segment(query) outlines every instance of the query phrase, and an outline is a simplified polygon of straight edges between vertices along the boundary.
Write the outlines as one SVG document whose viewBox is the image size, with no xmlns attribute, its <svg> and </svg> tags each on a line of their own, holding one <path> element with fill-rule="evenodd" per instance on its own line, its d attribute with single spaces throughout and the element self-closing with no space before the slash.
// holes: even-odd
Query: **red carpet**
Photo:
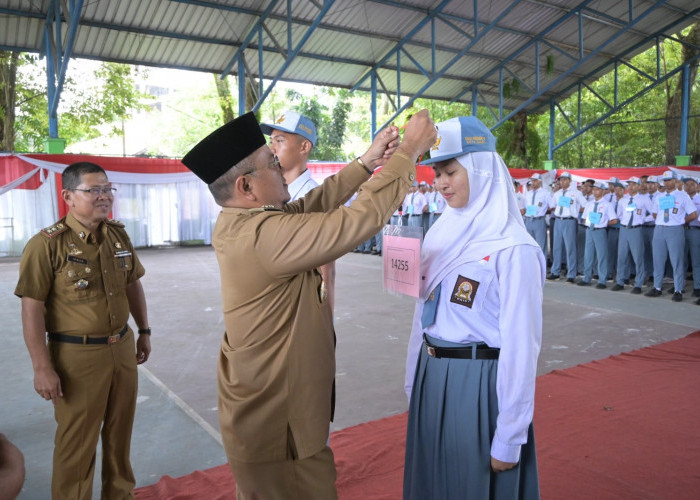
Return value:
<svg viewBox="0 0 700 500">
<path fill-rule="evenodd" d="M 601 499 L 698 498 L 700 493 L 700 338 L 700 331 L 682 339 L 550 373 L 537 378 L 535 425 L 542 499 Z M 397 499 L 401 497 L 406 413 L 341 430 L 332 434 L 331 441 L 338 469 L 338 491 L 341 499 Z M 157 484 L 136 489 L 137 499 L 210 500 L 235 498 L 235 485 L 227 464 L 174 479 L 165 475 Z"/>
</svg>

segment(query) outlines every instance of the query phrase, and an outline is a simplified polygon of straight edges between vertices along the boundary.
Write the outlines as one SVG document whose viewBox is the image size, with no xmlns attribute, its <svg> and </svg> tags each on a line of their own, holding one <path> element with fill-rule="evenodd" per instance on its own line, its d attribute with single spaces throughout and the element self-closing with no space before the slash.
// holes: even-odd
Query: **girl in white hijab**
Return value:
<svg viewBox="0 0 700 500">
<path fill-rule="evenodd" d="M 438 124 L 438 140 L 427 163 L 435 163 L 436 185 L 449 206 L 427 233 L 421 253 L 422 290 L 415 311 L 407 361 L 406 388 L 410 401 L 404 481 L 404 499 L 519 498 L 540 498 L 532 422 L 536 370 L 542 331 L 542 292 L 545 276 L 545 261 L 541 249 L 525 229 L 508 170 L 495 149 L 495 138 L 484 124 L 474 117 L 459 117 Z"/>
</svg>

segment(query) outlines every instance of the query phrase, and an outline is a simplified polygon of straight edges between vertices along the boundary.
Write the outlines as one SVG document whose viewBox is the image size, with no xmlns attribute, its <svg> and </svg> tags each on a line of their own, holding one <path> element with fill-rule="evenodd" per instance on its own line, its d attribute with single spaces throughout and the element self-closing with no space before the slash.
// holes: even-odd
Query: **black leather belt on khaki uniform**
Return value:
<svg viewBox="0 0 700 500">
<path fill-rule="evenodd" d="M 462 347 L 440 347 L 432 345 L 426 339 L 424 340 L 427 354 L 432 357 L 437 358 L 475 359 L 499 359 L 500 348 L 492 348 L 485 344 L 473 344 Z"/>
<path fill-rule="evenodd" d="M 78 344 L 112 344 L 117 342 L 128 332 L 128 325 L 125 325 L 119 333 L 106 337 L 90 337 L 86 335 L 80 336 L 68 335 L 56 333 L 48 333 L 48 339 L 53 341 Z"/>
</svg>

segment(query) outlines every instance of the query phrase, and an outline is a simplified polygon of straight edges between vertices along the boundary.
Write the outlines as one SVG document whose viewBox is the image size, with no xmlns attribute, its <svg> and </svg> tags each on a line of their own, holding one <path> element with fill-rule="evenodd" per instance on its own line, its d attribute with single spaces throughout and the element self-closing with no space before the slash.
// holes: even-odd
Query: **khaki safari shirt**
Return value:
<svg viewBox="0 0 700 500">
<path fill-rule="evenodd" d="M 403 200 L 415 176 L 415 165 L 405 156 L 396 153 L 370 181 L 363 184 L 358 196 L 349 207 L 341 206 L 370 175 L 357 161 L 351 164 L 300 199 L 278 210 L 223 208 L 217 221 L 212 240 L 220 267 L 223 309 L 226 331 L 222 343 L 218 369 L 219 389 L 219 415 L 223 441 L 229 460 L 244 462 L 266 462 L 309 457 L 323 449 L 328 441 L 335 362 L 335 344 L 332 315 L 320 274 L 315 268 L 337 259 L 379 231 Z"/>
<path fill-rule="evenodd" d="M 20 297 L 26 296 L 45 303 L 45 319 L 47 331 L 69 335 L 108 336 L 119 332 L 128 321 L 130 310 L 125 290 L 127 284 L 137 281 L 145 272 L 137 257 L 122 223 L 112 220 L 105 220 L 98 228 L 102 236 L 102 243 L 98 244 L 94 236 L 70 214 L 31 238 L 24 249 L 20 264 L 19 280 L 14 293 Z"/>
</svg>

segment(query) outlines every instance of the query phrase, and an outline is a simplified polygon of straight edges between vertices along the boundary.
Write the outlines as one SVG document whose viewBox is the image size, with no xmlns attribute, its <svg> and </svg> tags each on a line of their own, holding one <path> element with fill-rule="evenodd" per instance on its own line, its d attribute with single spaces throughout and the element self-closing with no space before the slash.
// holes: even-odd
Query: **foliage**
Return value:
<svg viewBox="0 0 700 500">
<path fill-rule="evenodd" d="M 111 124 L 113 134 L 121 134 L 121 120 L 129 117 L 131 113 L 147 106 L 142 101 L 149 96 L 139 93 L 135 86 L 136 68 L 128 65 L 109 63 L 101 63 L 97 68 L 86 73 L 68 68 L 58 111 L 59 137 L 66 139 L 68 144 L 97 137 L 102 133 L 98 127 L 102 124 Z M 23 54 L 23 67 L 17 78 L 17 116 L 15 124 L 15 151 L 42 151 L 48 132 L 48 100 L 44 73 L 36 56 Z M 91 82 L 88 86 L 84 82 Z"/>
<path fill-rule="evenodd" d="M 557 109 L 555 121 L 555 145 L 573 135 L 572 124 L 577 125 L 577 113 L 580 109 L 582 127 L 593 125 L 585 133 L 556 150 L 553 157 L 562 168 L 590 168 L 655 165 L 667 164 L 665 146 L 668 138 L 665 120 L 668 105 L 680 74 L 673 76 L 665 83 L 648 90 L 651 81 L 646 75 L 656 75 L 657 69 L 656 49 L 653 47 L 629 60 L 630 67 L 621 64 L 618 68 L 618 82 L 616 87 L 613 71 L 581 88 L 580 96 L 576 93 L 559 104 L 569 121 Z M 697 90 L 700 84 L 695 77 L 691 90 L 688 150 L 691 155 L 700 153 L 700 142 L 698 136 L 699 116 L 693 116 L 693 110 L 700 110 L 700 94 Z M 661 45 L 662 76 L 678 67 L 682 62 L 681 44 L 666 38 Z M 623 103 L 640 92 L 645 92 L 643 96 L 631 102 L 605 120 L 593 123 L 610 110 L 610 105 L 614 104 L 617 89 L 617 102 Z M 549 119 L 538 120 L 538 135 L 543 138 L 549 138 Z"/>
<path fill-rule="evenodd" d="M 296 111 L 308 117 L 316 125 L 317 133 L 317 145 L 311 150 L 310 160 L 334 161 L 347 159 L 343 151 L 343 143 L 347 126 L 347 120 L 351 105 L 348 99 L 350 93 L 344 89 L 323 88 L 321 94 L 325 93 L 332 98 L 330 117 L 327 113 L 330 107 L 321 103 L 318 95 L 305 96 L 293 90 L 287 90 L 287 99 L 289 103 L 293 104 Z"/>
</svg>

